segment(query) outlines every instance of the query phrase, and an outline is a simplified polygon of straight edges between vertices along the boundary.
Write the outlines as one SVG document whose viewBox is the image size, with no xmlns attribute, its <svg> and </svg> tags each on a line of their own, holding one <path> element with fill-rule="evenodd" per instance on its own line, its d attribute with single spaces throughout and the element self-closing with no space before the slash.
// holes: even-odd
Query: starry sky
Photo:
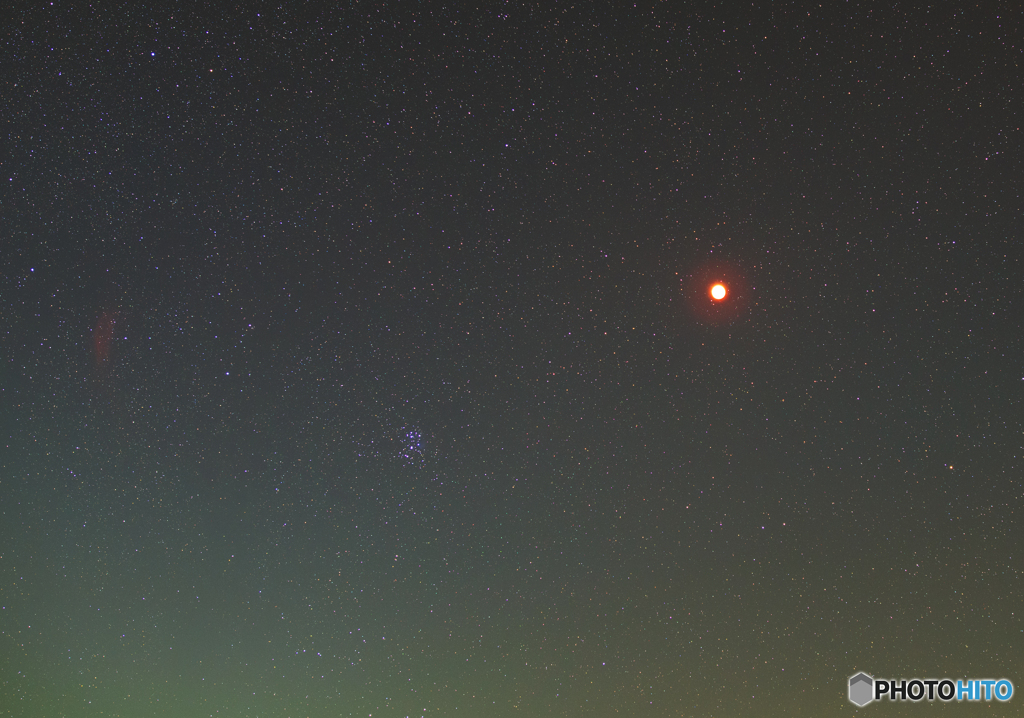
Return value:
<svg viewBox="0 0 1024 718">
<path fill-rule="evenodd" d="M 1024 678 L 1024 493 L 1022 467 L 1021 8 L 1010 1 L 969 9 L 874 3 L 411 3 L 151 3 L 13 2 L 0 26 L 0 716 L 472 716 L 849 716 L 848 676 Z M 926 707 L 890 705 L 865 709 L 914 716 Z M 714 281 L 730 289 L 721 303 L 707 295 Z"/>
</svg>

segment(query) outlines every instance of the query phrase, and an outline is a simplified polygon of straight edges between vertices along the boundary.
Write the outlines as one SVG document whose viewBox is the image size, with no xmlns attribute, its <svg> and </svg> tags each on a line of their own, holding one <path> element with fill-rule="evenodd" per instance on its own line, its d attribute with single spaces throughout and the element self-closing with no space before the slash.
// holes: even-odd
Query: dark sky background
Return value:
<svg viewBox="0 0 1024 718">
<path fill-rule="evenodd" d="M 968 9 L 875 3 L 479 3 L 251 3 L 201 10 L 194 3 L 16 2 L 2 12 L 0 60 L 0 716 L 636 716 L 848 716 L 847 676 L 1003 678 L 1024 686 L 1024 544 L 1022 306 L 1021 7 L 1009 1 Z M 728 300 L 712 306 L 706 283 L 727 281 Z M 1007 714 L 1014 704 L 933 707 Z M 885 705 L 885 715 L 916 715 L 927 707 Z"/>
</svg>

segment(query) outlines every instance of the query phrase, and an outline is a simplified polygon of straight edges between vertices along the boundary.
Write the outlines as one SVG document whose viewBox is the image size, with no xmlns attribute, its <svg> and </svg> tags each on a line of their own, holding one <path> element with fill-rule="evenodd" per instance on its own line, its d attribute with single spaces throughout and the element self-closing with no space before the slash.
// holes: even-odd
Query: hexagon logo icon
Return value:
<svg viewBox="0 0 1024 718">
<path fill-rule="evenodd" d="M 849 682 L 849 692 L 848 696 L 850 701 L 859 707 L 862 707 L 873 700 L 873 678 L 862 672 L 850 677 Z"/>
</svg>

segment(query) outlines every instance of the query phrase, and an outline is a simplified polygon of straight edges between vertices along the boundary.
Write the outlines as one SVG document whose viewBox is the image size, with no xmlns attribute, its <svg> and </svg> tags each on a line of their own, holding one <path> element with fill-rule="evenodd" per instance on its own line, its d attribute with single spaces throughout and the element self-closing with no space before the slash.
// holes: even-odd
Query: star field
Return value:
<svg viewBox="0 0 1024 718">
<path fill-rule="evenodd" d="M 975 8 L 828 4 L 581 4 L 245 3 L 231 8 L 16 2 L 0 36 L 0 490 L 0 715 L 19 716 L 841 716 L 856 712 L 846 694 L 849 675 L 1005 678 L 1024 686 L 1022 417 L 1020 9 L 1010 2 Z M 926 707 L 892 704 L 872 709 L 907 716 Z M 709 286 L 720 280 L 729 294 L 712 303 Z"/>
</svg>

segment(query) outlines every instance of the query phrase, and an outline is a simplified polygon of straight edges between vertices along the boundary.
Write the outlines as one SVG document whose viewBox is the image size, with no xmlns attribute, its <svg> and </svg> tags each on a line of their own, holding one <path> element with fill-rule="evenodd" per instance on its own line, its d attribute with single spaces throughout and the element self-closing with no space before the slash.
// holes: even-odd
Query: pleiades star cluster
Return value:
<svg viewBox="0 0 1024 718">
<path fill-rule="evenodd" d="M 420 718 L 917 715 L 930 710 L 1017 712 L 1019 700 L 872 700 L 851 675 L 1023 681 L 1022 293 L 1021 10 L 1018 3 L 957 4 L 799 3 L 126 3 L 10 2 L 0 26 L 0 716 L 250 716 Z"/>
</svg>

